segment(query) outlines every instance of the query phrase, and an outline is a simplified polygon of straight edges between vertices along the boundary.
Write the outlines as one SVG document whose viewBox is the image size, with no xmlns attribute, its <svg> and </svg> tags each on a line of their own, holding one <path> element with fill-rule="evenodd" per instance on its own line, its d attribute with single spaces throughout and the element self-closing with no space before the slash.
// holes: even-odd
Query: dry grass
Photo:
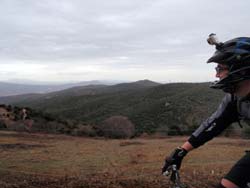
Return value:
<svg viewBox="0 0 250 188">
<path fill-rule="evenodd" d="M 152 139 L 144 138 L 129 140 L 112 140 L 83 138 L 60 135 L 35 134 L 8 132 L 0 132 L 0 188 L 15 188 L 20 187 L 31 188 L 54 188 L 59 187 L 76 188 L 95 187 L 106 188 L 110 187 L 116 188 L 149 187 L 153 188 L 166 187 L 170 187 L 169 179 L 160 175 L 160 171 L 165 155 L 169 154 L 174 148 L 182 144 L 188 138 L 182 137 L 175 137 L 163 139 Z M 184 160 L 181 172 L 181 176 L 183 181 L 188 184 L 190 188 L 195 187 L 209 187 L 218 181 L 239 158 L 243 155 L 245 150 L 249 148 L 250 142 L 246 140 L 238 139 L 216 138 L 208 144 L 190 153 Z"/>
</svg>

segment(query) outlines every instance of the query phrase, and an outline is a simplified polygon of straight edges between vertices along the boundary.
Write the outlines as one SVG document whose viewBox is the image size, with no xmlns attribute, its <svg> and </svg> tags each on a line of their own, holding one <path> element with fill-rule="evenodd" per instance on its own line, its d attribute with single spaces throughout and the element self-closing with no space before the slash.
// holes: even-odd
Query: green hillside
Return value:
<svg viewBox="0 0 250 188">
<path fill-rule="evenodd" d="M 79 91 L 78 95 L 67 95 L 63 92 L 58 92 L 56 96 L 50 98 L 34 100 L 34 99 L 29 101 L 27 97 L 25 100 L 16 101 L 11 104 L 26 106 L 51 114 L 61 119 L 73 120 L 86 124 L 97 125 L 107 118 L 112 116 L 119 115 L 127 116 L 135 126 L 137 135 L 143 132 L 151 133 L 158 132 L 169 134 L 183 134 L 188 133 L 200 124 L 200 122 L 210 115 L 216 108 L 224 94 L 221 91 L 210 89 L 208 83 L 180 83 L 148 85 L 139 86 L 132 83 L 130 84 L 120 84 L 99 89 L 98 92 L 94 92 L 90 94 L 82 93 Z M 68 89 L 66 93 L 70 93 Z"/>
</svg>

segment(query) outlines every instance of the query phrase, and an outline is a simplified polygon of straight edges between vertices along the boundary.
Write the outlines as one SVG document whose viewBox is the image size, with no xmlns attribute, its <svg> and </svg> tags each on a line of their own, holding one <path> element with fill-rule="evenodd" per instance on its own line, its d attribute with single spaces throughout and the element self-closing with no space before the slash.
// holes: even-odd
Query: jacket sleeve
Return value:
<svg viewBox="0 0 250 188">
<path fill-rule="evenodd" d="M 196 148 L 202 145 L 213 138 L 218 135 L 231 124 L 238 121 L 237 102 L 238 101 L 234 100 L 231 94 L 227 94 L 223 99 L 217 110 L 211 115 L 208 119 L 201 123 L 200 127 L 192 133 L 191 137 L 188 140 L 193 147 Z"/>
</svg>

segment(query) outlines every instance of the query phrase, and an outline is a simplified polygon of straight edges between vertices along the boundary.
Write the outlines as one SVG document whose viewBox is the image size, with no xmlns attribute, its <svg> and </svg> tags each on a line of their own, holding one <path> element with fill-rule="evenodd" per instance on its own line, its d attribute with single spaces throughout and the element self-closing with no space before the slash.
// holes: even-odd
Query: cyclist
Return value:
<svg viewBox="0 0 250 188">
<path fill-rule="evenodd" d="M 209 34 L 208 43 L 216 46 L 216 50 L 214 54 L 207 62 L 208 63 L 212 62 L 217 64 L 216 71 L 216 77 L 220 79 L 214 82 L 210 87 L 217 89 L 222 89 L 226 94 L 218 108 L 208 119 L 201 123 L 200 127 L 194 131 L 187 141 L 182 146 L 175 149 L 171 155 L 166 158 L 165 163 L 162 169 L 162 173 L 166 172 L 169 167 L 174 164 L 176 165 L 178 170 L 181 166 L 181 163 L 184 156 L 193 149 L 197 148 L 221 133 L 225 129 L 234 122 L 238 122 L 241 120 L 250 120 L 250 38 L 244 37 L 236 38 L 222 43 L 217 40 L 214 34 Z M 216 187 L 219 188 L 241 188 L 246 187 L 248 181 L 250 183 L 250 152 L 247 152 L 231 169 Z"/>
</svg>

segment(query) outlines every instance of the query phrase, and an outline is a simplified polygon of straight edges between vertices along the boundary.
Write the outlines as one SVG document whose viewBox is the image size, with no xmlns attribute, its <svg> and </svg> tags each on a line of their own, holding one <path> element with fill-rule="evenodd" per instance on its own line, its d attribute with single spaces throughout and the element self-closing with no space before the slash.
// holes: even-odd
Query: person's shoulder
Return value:
<svg viewBox="0 0 250 188">
<path fill-rule="evenodd" d="M 226 93 L 224 96 L 223 100 L 227 100 L 231 101 L 235 99 L 236 99 L 235 96 L 229 93 Z"/>
<path fill-rule="evenodd" d="M 229 93 L 226 93 L 222 100 L 222 103 L 225 103 L 223 104 L 233 102 L 237 101 L 237 100 L 236 96 L 233 95 Z"/>
</svg>

